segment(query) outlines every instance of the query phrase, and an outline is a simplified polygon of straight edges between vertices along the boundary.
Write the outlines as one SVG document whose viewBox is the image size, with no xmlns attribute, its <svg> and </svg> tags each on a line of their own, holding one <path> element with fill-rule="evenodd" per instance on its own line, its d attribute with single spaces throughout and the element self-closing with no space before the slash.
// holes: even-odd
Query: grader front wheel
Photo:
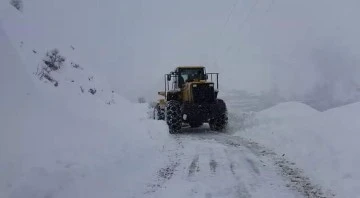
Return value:
<svg viewBox="0 0 360 198">
<path fill-rule="evenodd" d="M 167 124 L 169 128 L 169 133 L 174 134 L 172 133 L 177 133 L 181 130 L 182 124 L 181 109 L 181 105 L 178 101 L 172 100 L 170 101 L 168 101 L 166 105 L 166 109 L 165 116 Z"/>
<path fill-rule="evenodd" d="M 153 118 L 156 120 L 165 120 L 165 114 L 164 110 L 160 108 L 159 104 L 158 104 L 154 107 Z"/>
</svg>

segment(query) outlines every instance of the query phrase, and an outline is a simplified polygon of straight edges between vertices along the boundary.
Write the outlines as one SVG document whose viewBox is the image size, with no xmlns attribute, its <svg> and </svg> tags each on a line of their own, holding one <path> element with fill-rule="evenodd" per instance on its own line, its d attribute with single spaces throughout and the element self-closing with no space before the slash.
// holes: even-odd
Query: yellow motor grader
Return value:
<svg viewBox="0 0 360 198">
<path fill-rule="evenodd" d="M 228 122 L 227 108 L 225 102 L 221 99 L 218 98 L 218 79 L 219 73 L 206 73 L 206 70 L 204 66 L 178 66 L 174 71 L 164 75 L 165 86 L 163 91 L 158 92 L 163 98 L 158 101 L 157 102 L 154 108 L 154 119 L 161 120 L 165 120 L 169 128 L 169 133 L 178 133 L 184 124 L 186 124 L 193 128 L 199 127 L 203 125 L 203 123 L 208 123 L 211 130 L 218 131 L 222 131 L 226 129 Z"/>
</svg>

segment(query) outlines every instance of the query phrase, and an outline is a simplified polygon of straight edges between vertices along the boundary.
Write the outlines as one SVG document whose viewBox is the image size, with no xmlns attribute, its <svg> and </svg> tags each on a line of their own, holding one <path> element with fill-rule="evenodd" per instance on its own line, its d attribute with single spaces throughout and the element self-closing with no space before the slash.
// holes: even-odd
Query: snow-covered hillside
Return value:
<svg viewBox="0 0 360 198">
<path fill-rule="evenodd" d="M 360 104 L 358 103 L 337 108 L 323 112 L 319 112 L 306 105 L 299 103 L 290 102 L 281 104 L 258 113 L 253 120 L 254 125 L 246 130 L 237 133 L 237 135 L 256 141 L 272 149 L 277 153 L 283 154 L 305 171 L 306 175 L 309 175 L 312 180 L 328 189 L 333 189 L 336 193 L 337 197 L 359 197 L 360 172 L 358 168 L 360 165 L 358 142 L 360 127 L 358 120 L 358 116 L 360 113 Z"/>
<path fill-rule="evenodd" d="M 109 84 L 106 78 L 98 72 L 95 75 L 94 68 L 94 64 L 85 64 L 91 50 L 80 47 L 74 46 L 72 36 L 67 36 L 63 37 L 61 32 L 52 32 L 44 33 L 45 29 L 40 30 L 47 21 L 37 20 L 36 12 L 20 12 L 7 3 L 3 8 L 7 15 L 2 18 L 4 30 L 7 34 L 10 40 L 12 45 L 18 53 L 25 66 L 26 71 L 30 74 L 47 83 L 52 84 L 61 89 L 65 87 L 70 92 L 74 94 L 91 94 L 109 104 L 114 103 L 117 99 L 121 100 Z M 64 57 L 61 68 L 55 71 L 51 71 L 49 75 L 44 77 L 43 72 L 45 64 L 44 60 L 50 59 L 47 53 L 51 53 L 56 49 L 58 53 L 58 57 Z M 28 11 L 32 11 L 31 4 L 26 3 Z M 40 34 L 34 34 L 33 28 L 39 29 L 36 32 Z"/>
<path fill-rule="evenodd" d="M 33 73 L 34 63 L 41 63 L 41 58 L 26 58 L 29 54 L 21 52 L 25 45 L 21 47 L 9 37 L 4 25 L 0 22 L 0 91 L 1 95 L 0 110 L 0 197 L 8 198 L 67 197 L 127 197 L 136 196 L 137 191 L 133 189 L 139 185 L 143 185 L 143 178 L 151 177 L 155 168 L 165 160 L 160 155 L 159 150 L 163 149 L 158 142 L 166 141 L 166 127 L 161 123 L 154 123 L 146 119 L 147 105 L 134 104 L 113 93 L 106 83 L 96 84 L 99 94 L 93 95 L 86 90 L 83 94 L 79 88 L 84 85 L 84 89 L 92 88 L 86 75 L 83 71 L 69 66 L 54 75 L 60 82 L 58 87 L 40 81 Z M 16 20 L 12 20 L 12 25 L 22 27 Z M 109 95 L 101 95 L 102 90 L 106 90 Z M 109 105 L 109 99 L 115 101 Z M 7 17 L 3 22 L 9 22 Z M 15 12 L 8 15 L 17 15 Z M 147 168 L 142 168 L 145 163 Z"/>
</svg>

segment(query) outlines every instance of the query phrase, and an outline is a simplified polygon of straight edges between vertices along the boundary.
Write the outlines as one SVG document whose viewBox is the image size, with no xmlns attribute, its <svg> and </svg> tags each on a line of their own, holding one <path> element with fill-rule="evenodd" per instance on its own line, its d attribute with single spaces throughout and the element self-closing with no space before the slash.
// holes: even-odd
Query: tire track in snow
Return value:
<svg viewBox="0 0 360 198">
<path fill-rule="evenodd" d="M 232 174 L 235 176 L 236 174 L 234 167 L 234 163 L 232 161 L 230 164 L 230 169 Z"/>
<path fill-rule="evenodd" d="M 289 161 L 283 156 L 281 157 L 274 152 L 266 148 L 261 146 L 257 143 L 253 142 L 247 142 L 246 147 L 258 156 L 265 156 L 270 157 L 273 161 L 275 166 L 277 166 L 281 175 L 288 180 L 287 187 L 298 192 L 303 194 L 306 198 L 330 198 L 336 195 L 329 190 L 325 191 L 318 185 L 312 183 L 310 179 L 306 176 L 301 169 L 297 168 L 295 163 Z M 242 140 L 245 141 L 247 140 Z"/>
<path fill-rule="evenodd" d="M 238 163 L 234 161 L 234 156 L 230 156 L 229 150 L 225 149 L 224 148 L 224 152 L 228 161 L 229 165 L 229 168 L 231 173 L 237 182 L 236 189 L 236 197 L 241 198 L 250 198 L 252 197 L 247 188 L 244 182 L 241 181 L 241 176 L 237 173 L 236 169 L 239 167 Z"/>
<path fill-rule="evenodd" d="M 171 178 L 174 174 L 176 168 L 179 164 L 178 162 L 174 162 L 174 163 L 169 164 L 165 167 L 160 169 L 158 172 L 159 177 L 163 178 L 165 180 L 170 180 Z"/>
<path fill-rule="evenodd" d="M 164 187 L 165 183 L 173 177 L 176 171 L 176 168 L 181 164 L 178 162 L 173 162 L 169 164 L 168 164 L 164 167 L 159 169 L 156 174 L 155 182 L 153 183 L 148 184 L 147 187 L 148 189 L 143 193 L 145 194 L 154 193 L 160 189 Z"/>
<path fill-rule="evenodd" d="M 180 156 L 184 155 L 181 151 L 184 147 L 181 140 L 177 137 L 174 138 L 175 142 L 175 146 L 174 150 L 165 150 L 164 152 L 168 155 L 168 159 L 169 163 L 168 163 L 163 167 L 158 170 L 156 174 L 155 182 L 148 184 L 147 187 L 148 189 L 143 193 L 146 194 L 150 194 L 154 193 L 160 189 L 164 187 L 165 183 L 172 178 L 177 170 L 181 163 Z"/>
<path fill-rule="evenodd" d="M 212 198 L 212 194 L 210 193 L 206 193 L 205 196 L 205 198 Z"/>
<path fill-rule="evenodd" d="M 284 179 L 288 181 L 287 187 L 298 192 L 302 194 L 308 198 L 330 198 L 336 195 L 330 190 L 324 190 L 319 186 L 315 184 L 305 175 L 301 169 L 297 168 L 295 163 L 287 161 L 284 156 L 280 156 L 274 152 L 262 146 L 257 143 L 246 140 L 240 137 L 229 136 L 225 142 L 230 145 L 237 147 L 244 146 L 250 150 L 253 153 L 260 158 L 267 158 L 271 160 L 273 164 L 278 170 L 278 174 L 283 176 Z M 251 128 L 257 122 L 254 119 L 254 114 L 251 112 L 262 110 L 251 109 L 245 110 L 249 107 L 254 105 L 248 105 L 254 103 L 249 100 L 246 105 L 231 113 L 232 118 L 231 122 L 236 126 L 231 129 L 230 133 L 234 133 L 245 128 Z M 242 116 L 238 113 L 241 109 L 246 111 Z M 236 97 L 234 101 L 241 103 L 242 100 Z M 234 107 L 229 109 L 236 109 L 236 104 Z M 232 106 L 231 102 L 228 107 Z M 252 167 L 250 160 L 249 163 Z"/>
<path fill-rule="evenodd" d="M 213 173 L 215 174 L 216 173 L 217 163 L 216 161 L 212 159 L 211 161 L 210 159 L 209 165 L 212 172 Z"/>
<path fill-rule="evenodd" d="M 210 149 L 210 157 L 209 166 L 212 173 L 213 174 L 217 173 L 216 172 L 216 169 L 218 165 L 218 163 L 215 159 L 214 157 L 214 153 L 213 149 Z"/>
<path fill-rule="evenodd" d="M 246 158 L 246 162 L 250 165 L 251 169 L 258 175 L 260 175 L 260 171 L 258 167 L 256 166 L 254 161 L 249 158 Z"/>
<path fill-rule="evenodd" d="M 291 188 L 291 186 L 286 186 L 287 182 L 283 182 L 283 176 L 280 176 L 282 172 L 276 173 L 275 168 L 277 166 L 272 166 L 268 157 L 276 154 L 263 149 L 259 145 L 244 140 L 240 138 L 220 133 L 207 132 L 205 133 L 197 133 L 173 135 L 175 142 L 170 141 L 163 146 L 169 149 L 164 150 L 164 154 L 168 156 L 168 162 L 156 172 L 155 181 L 148 186 L 150 189 L 144 197 L 167 197 L 175 191 L 177 192 L 175 197 L 202 197 L 206 198 L 221 197 L 247 198 L 258 197 L 262 197 L 263 193 L 272 193 L 281 197 L 299 197 L 298 189 Z M 315 196 L 313 198 L 321 198 Z"/>
<path fill-rule="evenodd" d="M 319 185 L 313 184 L 309 178 L 305 176 L 302 170 L 296 167 L 296 164 L 287 160 L 283 155 L 281 157 L 274 152 L 262 146 L 257 143 L 246 140 L 240 137 L 223 134 L 218 134 L 215 138 L 212 136 L 214 140 L 224 144 L 227 144 L 233 147 L 239 147 L 237 148 L 245 147 L 260 159 L 265 158 L 269 158 L 272 162 L 278 169 L 278 174 L 282 176 L 288 182 L 286 186 L 290 189 L 298 192 L 308 198 L 331 198 L 336 196 L 331 190 L 324 191 Z M 261 174 L 259 170 L 255 165 L 253 161 L 248 158 L 246 160 L 255 173 Z M 230 167 L 230 169 L 234 169 L 234 167 Z"/>
<path fill-rule="evenodd" d="M 196 173 L 194 172 L 198 172 L 200 171 L 199 162 L 199 155 L 195 155 L 195 156 L 192 161 L 189 167 L 188 176 L 189 177 L 193 176 Z"/>
</svg>

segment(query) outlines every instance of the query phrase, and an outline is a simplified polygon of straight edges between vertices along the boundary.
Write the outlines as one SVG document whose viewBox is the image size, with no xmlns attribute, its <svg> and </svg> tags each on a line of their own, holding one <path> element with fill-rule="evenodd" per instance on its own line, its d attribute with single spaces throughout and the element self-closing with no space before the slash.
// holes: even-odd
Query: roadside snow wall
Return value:
<svg viewBox="0 0 360 198">
<path fill-rule="evenodd" d="M 280 104 L 257 114 L 256 119 L 257 125 L 236 134 L 258 142 L 274 150 L 279 154 L 285 154 L 285 157 L 296 163 L 299 168 L 303 169 L 310 178 L 317 183 L 335 192 L 337 197 L 360 197 L 360 162 L 359 138 L 360 124 L 358 120 L 358 115 L 360 115 L 360 103 L 345 106 L 326 111 L 321 113 L 304 104 L 293 102 Z"/>
</svg>

